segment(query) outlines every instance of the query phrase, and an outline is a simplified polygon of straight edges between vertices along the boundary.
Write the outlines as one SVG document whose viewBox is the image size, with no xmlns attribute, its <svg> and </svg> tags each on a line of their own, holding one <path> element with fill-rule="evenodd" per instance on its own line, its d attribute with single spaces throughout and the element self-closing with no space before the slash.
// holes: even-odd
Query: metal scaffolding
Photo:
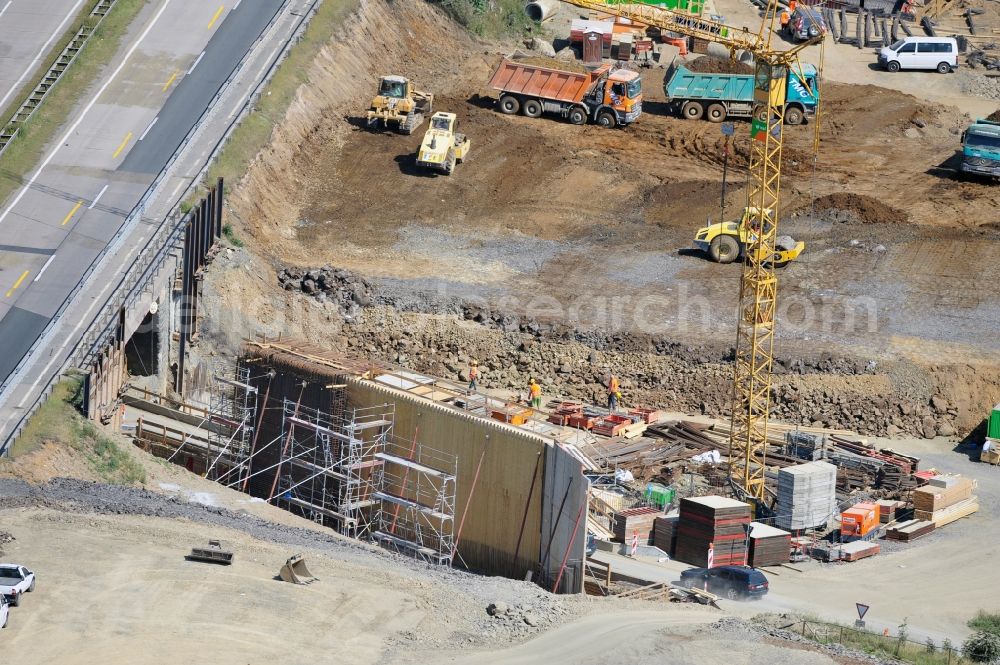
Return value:
<svg viewBox="0 0 1000 665">
<path fill-rule="evenodd" d="M 370 537 L 378 500 L 375 496 L 384 461 L 379 456 L 384 453 L 393 426 L 394 408 L 392 404 L 362 409 L 345 409 L 342 417 L 333 417 L 328 413 L 303 406 L 286 398 L 283 402 L 281 449 L 277 473 L 277 490 L 272 497 L 292 511 L 324 524 L 333 524 L 342 535 L 363 539 Z"/>
<path fill-rule="evenodd" d="M 455 514 L 456 480 L 458 465 L 457 456 L 432 449 L 416 442 L 402 441 L 390 438 L 384 451 L 374 456 L 382 463 L 377 467 L 374 498 L 378 501 L 372 538 L 384 547 L 441 565 L 451 565 L 455 547 Z"/>
<path fill-rule="evenodd" d="M 206 468 L 206 478 L 217 480 L 225 476 L 227 482 L 244 480 L 249 472 L 250 445 L 255 427 L 258 404 L 257 388 L 249 384 L 250 367 L 238 363 L 234 371 L 227 365 L 218 365 L 212 377 L 210 398 Z"/>
</svg>

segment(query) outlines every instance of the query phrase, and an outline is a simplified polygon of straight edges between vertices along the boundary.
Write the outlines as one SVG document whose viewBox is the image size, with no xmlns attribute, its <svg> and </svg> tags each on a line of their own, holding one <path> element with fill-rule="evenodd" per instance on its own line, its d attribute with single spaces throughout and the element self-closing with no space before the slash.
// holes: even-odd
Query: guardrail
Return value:
<svg viewBox="0 0 1000 665">
<path fill-rule="evenodd" d="M 179 238 L 184 226 L 184 218 L 174 210 L 160 221 L 156 230 L 130 264 L 119 286 L 110 294 L 87 327 L 88 332 L 76 341 L 66 360 L 45 379 L 45 387 L 26 409 L 10 432 L 0 442 L 0 456 L 6 454 L 14 440 L 22 433 L 29 419 L 49 397 L 66 367 L 85 367 L 90 364 L 113 334 L 118 312 L 132 303 L 166 263 L 173 245 Z M 123 222 L 112 239 L 91 263 L 87 270 L 13 371 L 0 387 L 0 403 L 6 401 L 30 362 L 53 338 L 58 324 L 77 296 L 120 246 L 131 229 L 141 218 L 146 205 L 154 194 L 165 176 L 196 134 L 200 131 L 206 118 L 240 73 L 266 34 L 262 33 L 217 92 L 168 161 Z M 181 201 L 199 183 L 216 155 L 245 116 L 286 55 L 291 44 L 299 39 L 307 21 L 315 12 L 320 0 L 313 0 L 306 11 L 300 13 L 298 22 L 264 74 L 247 97 L 246 101 L 213 147 L 204 166 L 181 195 Z M 286 0 L 277 13 L 283 12 L 292 0 Z"/>
</svg>

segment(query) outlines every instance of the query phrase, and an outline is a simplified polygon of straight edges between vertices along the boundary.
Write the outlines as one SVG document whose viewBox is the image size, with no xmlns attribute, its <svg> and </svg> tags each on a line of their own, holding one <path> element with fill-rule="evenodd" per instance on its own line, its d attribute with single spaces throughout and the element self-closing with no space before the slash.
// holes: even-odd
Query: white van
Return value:
<svg viewBox="0 0 1000 665">
<path fill-rule="evenodd" d="M 957 66 L 958 47 L 956 39 L 952 37 L 930 37 L 915 36 L 907 37 L 881 49 L 878 56 L 879 64 L 890 72 L 897 72 L 902 69 L 925 70 L 934 70 L 944 74 L 953 71 Z"/>
</svg>

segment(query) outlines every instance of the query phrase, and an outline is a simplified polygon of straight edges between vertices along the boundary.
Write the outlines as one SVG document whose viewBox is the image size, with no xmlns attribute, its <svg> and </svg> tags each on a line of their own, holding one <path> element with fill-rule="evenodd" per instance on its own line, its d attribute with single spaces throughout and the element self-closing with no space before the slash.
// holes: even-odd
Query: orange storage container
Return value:
<svg viewBox="0 0 1000 665">
<path fill-rule="evenodd" d="M 841 514 L 841 531 L 843 536 L 863 537 L 880 525 L 879 514 L 879 508 L 877 504 L 869 502 L 864 502 L 855 505 Z"/>
</svg>

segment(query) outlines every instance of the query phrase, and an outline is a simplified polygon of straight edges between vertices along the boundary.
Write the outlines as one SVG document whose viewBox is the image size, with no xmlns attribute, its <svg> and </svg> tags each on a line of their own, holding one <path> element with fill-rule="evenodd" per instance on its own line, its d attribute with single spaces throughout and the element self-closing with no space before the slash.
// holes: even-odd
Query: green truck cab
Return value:
<svg viewBox="0 0 1000 665">
<path fill-rule="evenodd" d="M 1000 122 L 991 121 L 980 119 L 969 126 L 962 134 L 962 153 L 961 172 L 975 175 L 1000 178 Z"/>
</svg>

